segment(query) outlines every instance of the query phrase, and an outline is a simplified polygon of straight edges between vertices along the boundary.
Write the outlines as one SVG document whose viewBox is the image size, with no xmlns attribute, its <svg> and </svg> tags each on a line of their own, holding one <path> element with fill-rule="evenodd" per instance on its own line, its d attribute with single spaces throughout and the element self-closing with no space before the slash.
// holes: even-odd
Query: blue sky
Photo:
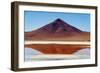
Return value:
<svg viewBox="0 0 100 73">
<path fill-rule="evenodd" d="M 90 14 L 85 13 L 87 14 L 81 13 L 69 13 L 65 12 L 67 13 L 61 12 L 50 12 L 36 11 L 24 11 L 24 18 L 25 32 L 28 32 L 39 28 L 51 22 L 52 22 L 58 18 L 59 18 L 63 20 L 73 26 L 79 29 L 84 31 L 88 31 L 89 33 L 90 29 Z"/>
</svg>

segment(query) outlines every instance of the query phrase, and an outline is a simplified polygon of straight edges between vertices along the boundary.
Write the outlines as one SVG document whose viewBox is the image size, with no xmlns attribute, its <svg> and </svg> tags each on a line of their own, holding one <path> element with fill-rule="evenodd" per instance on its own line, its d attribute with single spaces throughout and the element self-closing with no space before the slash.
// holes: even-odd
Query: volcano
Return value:
<svg viewBox="0 0 100 73">
<path fill-rule="evenodd" d="M 83 31 L 71 25 L 59 18 L 50 23 L 42 27 L 37 29 L 30 32 L 25 32 L 25 40 L 74 40 L 77 41 L 75 40 L 79 41 L 81 40 L 84 41 L 82 40 L 86 41 L 90 40 L 90 33 L 88 32 Z"/>
</svg>

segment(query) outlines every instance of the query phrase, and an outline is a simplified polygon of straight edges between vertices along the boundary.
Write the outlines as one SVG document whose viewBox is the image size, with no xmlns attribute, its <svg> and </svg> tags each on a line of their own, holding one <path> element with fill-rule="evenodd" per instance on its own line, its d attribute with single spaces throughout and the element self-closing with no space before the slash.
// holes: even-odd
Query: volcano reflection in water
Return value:
<svg viewBox="0 0 100 73">
<path fill-rule="evenodd" d="M 84 48 L 80 50 L 78 50 L 78 51 L 73 53 L 73 54 L 70 55 L 68 54 L 45 54 L 39 51 L 32 48 L 25 48 L 24 51 L 25 56 L 24 54 L 24 60 L 27 61 L 38 61 L 49 60 L 47 61 L 52 60 L 67 60 L 80 59 L 89 59 L 90 57 L 90 48 Z M 68 58 L 68 55 L 70 56 Z"/>
</svg>

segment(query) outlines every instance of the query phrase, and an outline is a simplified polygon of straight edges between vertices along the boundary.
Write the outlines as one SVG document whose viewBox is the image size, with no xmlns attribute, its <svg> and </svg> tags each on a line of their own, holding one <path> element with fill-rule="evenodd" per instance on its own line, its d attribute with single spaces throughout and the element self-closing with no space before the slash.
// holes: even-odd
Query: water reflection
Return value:
<svg viewBox="0 0 100 73">
<path fill-rule="evenodd" d="M 77 55 L 90 55 L 90 48 L 84 48 L 80 50 L 79 50 L 73 54 Z"/>
<path fill-rule="evenodd" d="M 25 56 L 24 54 L 25 58 L 24 56 L 25 60 L 25 61 L 30 60 L 31 60 L 33 56 L 38 55 L 44 54 L 34 49 L 30 48 L 25 48 L 24 51 Z"/>
<path fill-rule="evenodd" d="M 25 58 L 24 56 L 25 61 L 29 61 L 40 60 L 60 60 L 64 59 L 68 60 L 73 59 L 85 59 L 90 58 L 90 48 L 81 48 L 83 49 L 76 51 L 78 52 L 74 52 L 72 55 L 71 53 L 71 57 L 68 57 L 68 54 L 62 54 L 64 55 L 60 54 L 61 55 L 55 54 L 51 54 L 51 56 L 47 54 L 44 54 L 41 52 L 32 48 L 25 48 L 24 54 L 25 52 Z M 65 57 L 65 55 L 66 55 L 66 56 Z M 59 56 L 59 57 L 58 58 L 58 56 Z"/>
</svg>

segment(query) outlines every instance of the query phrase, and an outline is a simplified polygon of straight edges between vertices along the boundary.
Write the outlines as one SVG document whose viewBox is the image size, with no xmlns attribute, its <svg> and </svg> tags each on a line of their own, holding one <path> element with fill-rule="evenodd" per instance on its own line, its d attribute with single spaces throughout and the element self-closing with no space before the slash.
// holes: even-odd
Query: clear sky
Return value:
<svg viewBox="0 0 100 73">
<path fill-rule="evenodd" d="M 28 32 L 34 30 L 43 26 L 57 19 L 58 18 L 59 18 L 73 26 L 79 29 L 84 31 L 88 31 L 89 33 L 90 29 L 90 14 L 85 13 L 87 14 L 81 13 L 71 13 L 57 12 L 50 12 L 36 11 L 24 11 L 24 19 L 25 31 Z"/>
</svg>

